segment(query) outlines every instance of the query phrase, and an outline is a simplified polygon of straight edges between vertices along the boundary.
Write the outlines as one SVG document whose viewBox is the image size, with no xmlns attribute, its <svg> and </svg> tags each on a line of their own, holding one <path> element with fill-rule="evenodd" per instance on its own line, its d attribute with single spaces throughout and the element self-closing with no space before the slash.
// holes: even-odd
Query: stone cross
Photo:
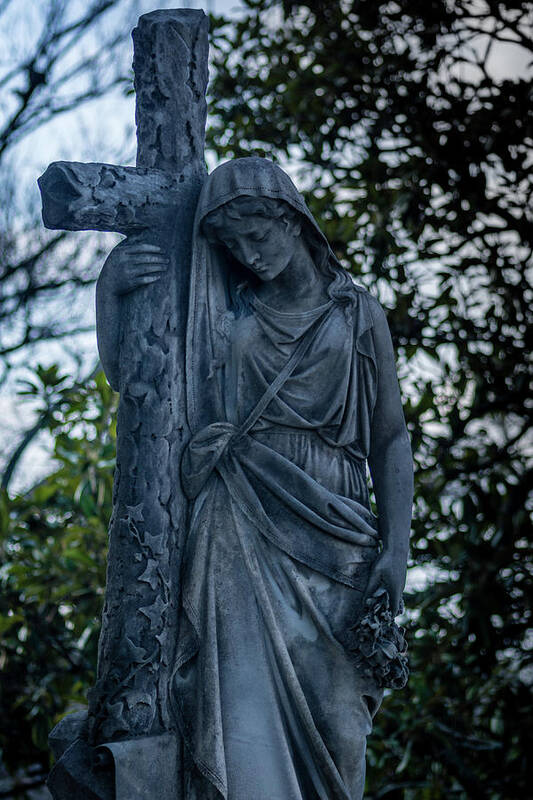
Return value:
<svg viewBox="0 0 533 800">
<path fill-rule="evenodd" d="M 97 682 L 89 697 L 89 744 L 163 733 L 172 727 L 167 695 L 176 630 L 179 566 L 186 508 L 179 477 L 180 454 L 188 436 L 185 412 L 185 332 L 192 226 L 195 207 L 205 173 L 204 153 L 208 44 L 208 19 L 202 11 L 185 9 L 152 12 L 141 17 L 133 34 L 138 146 L 137 167 L 59 162 L 51 164 L 40 179 L 44 224 L 51 229 L 115 231 L 167 248 L 172 264 L 160 281 L 125 295 L 121 304 L 120 391 L 113 515 L 110 523 L 107 584 L 99 653 Z"/>
</svg>

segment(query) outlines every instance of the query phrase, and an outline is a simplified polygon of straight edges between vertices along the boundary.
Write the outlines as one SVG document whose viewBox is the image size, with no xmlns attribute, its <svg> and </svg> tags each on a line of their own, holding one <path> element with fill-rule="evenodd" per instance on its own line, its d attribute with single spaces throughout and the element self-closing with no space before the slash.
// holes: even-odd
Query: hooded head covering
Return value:
<svg viewBox="0 0 533 800">
<path fill-rule="evenodd" d="M 368 697 L 374 696 L 372 686 L 354 681 L 353 670 L 325 620 L 342 618 L 343 609 L 354 610 L 353 590 L 364 591 L 378 542 L 375 520 L 369 508 L 365 463 L 376 384 L 371 321 L 365 290 L 358 290 L 337 264 L 324 237 L 289 177 L 273 163 L 257 157 L 226 162 L 205 179 L 194 223 L 186 359 L 187 410 L 192 436 L 182 452 L 182 485 L 191 505 L 183 552 L 179 636 L 173 678 L 176 713 L 197 767 L 223 797 L 249 798 L 248 761 L 261 765 L 257 797 L 309 795 L 340 798 L 363 797 L 349 792 L 332 755 L 348 747 L 351 765 L 354 758 L 350 730 L 361 744 L 357 781 L 364 783 L 364 740 L 369 728 Z M 272 309 L 252 297 L 249 316 L 239 317 L 240 307 L 231 291 L 236 269 L 224 247 L 209 241 L 201 226 L 207 215 L 238 197 L 269 198 L 285 202 L 302 216 L 316 266 L 331 272 L 330 301 L 316 308 L 294 313 Z M 341 680 L 336 702 L 318 702 L 312 691 L 306 695 L 307 675 L 326 674 L 336 663 L 335 676 Z M 268 410 L 272 413 L 273 438 L 249 426 L 249 417 L 268 422 Z M 233 388 L 242 388 L 243 405 L 223 402 Z M 286 436 L 275 429 L 294 422 L 303 435 Z M 321 607 L 314 597 L 312 575 L 317 575 Z M 252 679 L 254 689 L 242 703 L 243 689 Z M 296 374 L 286 370 L 300 353 Z M 339 466 L 338 478 L 332 476 L 332 457 Z M 349 700 L 350 720 L 346 728 L 346 696 Z M 273 389 L 285 372 L 287 381 Z"/>
<path fill-rule="evenodd" d="M 291 206 L 303 216 L 315 231 L 331 258 L 336 260 L 325 237 L 307 207 L 303 198 L 288 175 L 277 165 L 268 159 L 257 157 L 247 157 L 226 162 L 215 169 L 206 180 L 201 193 L 197 209 L 197 221 L 201 222 L 206 216 L 219 207 L 239 197 L 245 196 L 254 197 L 263 197 L 283 201 Z"/>
<path fill-rule="evenodd" d="M 186 355 L 187 377 L 187 402 L 189 423 L 193 431 L 221 418 L 222 410 L 220 388 L 213 373 L 215 360 L 214 342 L 221 334 L 218 325 L 230 305 L 229 287 L 230 269 L 224 248 L 211 245 L 202 231 L 202 223 L 211 212 L 239 197 L 268 198 L 285 202 L 303 217 L 308 230 L 312 231 L 314 241 L 321 251 L 321 262 L 330 264 L 333 268 L 341 269 L 326 239 L 289 176 L 272 161 L 257 157 L 247 157 L 226 162 L 215 169 L 206 179 L 199 197 L 194 224 Z M 346 283 L 351 283 L 346 275 Z"/>
</svg>

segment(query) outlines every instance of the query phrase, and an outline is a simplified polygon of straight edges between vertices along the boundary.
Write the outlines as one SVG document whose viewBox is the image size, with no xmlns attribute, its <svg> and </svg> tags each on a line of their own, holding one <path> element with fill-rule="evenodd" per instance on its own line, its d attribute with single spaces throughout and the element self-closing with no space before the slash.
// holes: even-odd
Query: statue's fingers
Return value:
<svg viewBox="0 0 533 800">
<path fill-rule="evenodd" d="M 148 258 L 145 256 L 142 258 L 133 258 L 128 261 L 126 268 L 135 271 L 146 269 L 150 269 L 154 267 L 158 269 L 167 269 L 169 262 L 162 258 Z"/>
<path fill-rule="evenodd" d="M 157 245 L 149 244 L 133 243 L 135 244 L 130 244 L 127 248 L 129 254 L 163 254 L 167 251 Z"/>
<path fill-rule="evenodd" d="M 127 253 L 127 263 L 151 263 L 160 262 L 169 263 L 170 259 L 167 255 L 161 253 L 157 254 L 151 253 L 139 253 Z"/>
<path fill-rule="evenodd" d="M 399 612 L 400 608 L 400 604 L 401 594 L 398 590 L 396 590 L 389 586 L 388 592 L 389 590 L 389 597 L 390 605 L 393 616 L 397 616 Z"/>
<path fill-rule="evenodd" d="M 156 281 L 160 279 L 160 275 L 143 275 L 138 279 L 137 284 L 140 286 L 145 285 L 156 282 Z"/>
<path fill-rule="evenodd" d="M 168 264 L 144 264 L 142 271 L 147 273 L 154 272 L 166 272 Z"/>
<path fill-rule="evenodd" d="M 128 283 L 127 287 L 123 293 L 128 293 L 138 288 L 157 281 L 161 279 L 161 273 L 156 274 L 142 274 L 134 276 Z"/>
<path fill-rule="evenodd" d="M 381 572 L 374 571 L 370 576 L 367 586 L 365 590 L 363 598 L 363 602 L 370 598 L 374 595 L 381 584 L 382 580 Z"/>
<path fill-rule="evenodd" d="M 142 264 L 135 266 L 131 266 L 129 269 L 129 276 L 133 279 L 140 277 L 144 275 L 151 275 L 155 274 L 160 275 L 166 271 L 167 267 L 166 265 L 151 265 Z"/>
<path fill-rule="evenodd" d="M 168 264 L 160 263 L 146 263 L 142 262 L 128 265 L 126 272 L 126 274 L 132 277 L 152 272 L 165 272 L 168 268 Z"/>
</svg>

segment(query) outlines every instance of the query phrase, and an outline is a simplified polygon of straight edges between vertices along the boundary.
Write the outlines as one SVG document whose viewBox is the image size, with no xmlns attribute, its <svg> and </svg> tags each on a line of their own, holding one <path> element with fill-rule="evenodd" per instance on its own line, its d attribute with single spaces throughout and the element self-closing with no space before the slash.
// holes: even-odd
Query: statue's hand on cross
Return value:
<svg viewBox="0 0 533 800">
<path fill-rule="evenodd" d="M 110 384 L 114 388 L 119 389 L 120 331 L 121 297 L 159 280 L 168 268 L 170 261 L 168 254 L 156 244 L 144 242 L 135 237 L 129 237 L 113 249 L 104 264 L 97 283 L 96 294 L 96 312 L 98 349 L 103 368 Z"/>
<path fill-rule="evenodd" d="M 100 276 L 99 283 L 105 292 L 110 294 L 112 298 L 117 298 L 145 285 L 152 283 L 160 278 L 164 270 L 168 268 L 170 258 L 162 248 L 154 244 L 132 241 L 126 239 L 117 246 L 110 254 L 106 260 Z"/>
</svg>

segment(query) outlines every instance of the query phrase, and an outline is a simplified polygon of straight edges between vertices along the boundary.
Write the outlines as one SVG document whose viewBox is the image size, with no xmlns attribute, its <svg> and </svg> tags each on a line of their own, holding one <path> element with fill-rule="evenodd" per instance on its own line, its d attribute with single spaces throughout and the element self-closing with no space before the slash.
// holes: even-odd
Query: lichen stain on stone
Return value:
<svg viewBox="0 0 533 800">
<path fill-rule="evenodd" d="M 135 219 L 135 212 L 129 203 L 119 202 L 117 205 L 116 219 L 122 224 L 134 223 Z"/>
<path fill-rule="evenodd" d="M 193 134 L 192 127 L 190 120 L 186 120 L 186 134 L 188 141 L 189 147 L 191 152 L 191 156 L 194 158 L 196 155 L 197 145 L 196 138 Z"/>
<path fill-rule="evenodd" d="M 199 103 L 202 99 L 202 94 L 199 90 L 195 78 L 197 67 L 196 52 L 201 31 L 199 25 L 195 31 L 192 44 L 189 50 L 189 75 L 187 80 L 187 84 L 192 92 L 195 102 Z"/>
<path fill-rule="evenodd" d="M 102 189 L 109 189 L 116 185 L 116 179 L 113 174 L 113 170 L 103 167 L 100 171 L 100 178 L 99 182 L 98 187 Z"/>
</svg>

